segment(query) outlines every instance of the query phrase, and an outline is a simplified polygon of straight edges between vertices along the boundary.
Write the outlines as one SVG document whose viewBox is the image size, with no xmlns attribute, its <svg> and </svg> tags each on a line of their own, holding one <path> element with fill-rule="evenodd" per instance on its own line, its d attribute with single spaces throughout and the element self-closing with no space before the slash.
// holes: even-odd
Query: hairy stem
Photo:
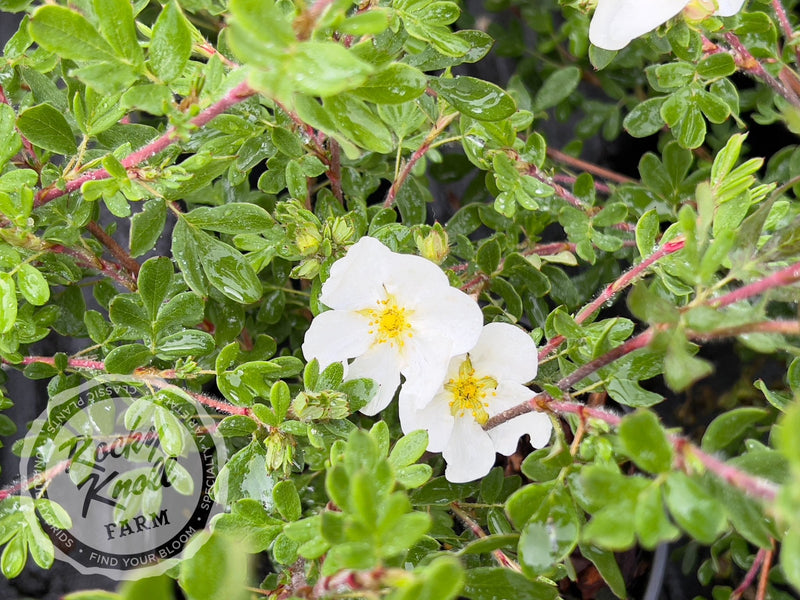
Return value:
<svg viewBox="0 0 800 600">
<path fill-rule="evenodd" d="M 138 277 L 140 266 L 125 250 L 94 221 L 90 221 L 87 225 L 87 228 L 94 237 L 104 245 L 119 262 L 121 266 L 128 270 L 132 275 L 134 279 Z"/>
<path fill-rule="evenodd" d="M 791 44 L 795 35 L 793 28 L 790 22 L 785 8 L 780 0 L 772 0 L 772 5 L 784 34 L 787 44 Z M 795 60 L 798 67 L 800 67 L 800 46 L 795 45 Z"/>
<path fill-rule="evenodd" d="M 462 509 L 458 502 L 451 502 L 450 507 L 451 511 L 455 514 L 462 523 L 470 529 L 477 538 L 482 539 L 488 537 L 476 521 L 469 516 L 469 514 Z M 507 568 L 517 572 L 521 572 L 520 566 L 499 549 L 492 550 L 492 555 L 501 567 Z"/>
<path fill-rule="evenodd" d="M 624 273 L 621 277 L 605 288 L 597 298 L 581 310 L 574 318 L 579 325 L 585 321 L 620 291 L 630 285 L 645 273 L 647 269 L 659 260 L 682 249 L 686 243 L 684 239 L 676 239 L 664 244 L 656 251 L 641 262 Z M 566 340 L 563 336 L 555 336 L 539 352 L 539 361 L 543 361 L 548 356 Z"/>
<path fill-rule="evenodd" d="M 214 118 L 236 104 L 240 103 L 257 93 L 245 81 L 234 87 L 222 98 L 204 110 L 190 121 L 193 126 L 202 127 Z M 171 127 L 161 136 L 140 149 L 130 154 L 121 160 L 121 164 L 127 169 L 134 167 L 164 150 L 179 139 L 177 128 Z M 37 196 L 35 202 L 36 207 L 40 206 L 59 197 L 78 190 L 85 182 L 106 179 L 111 176 L 106 169 L 100 168 L 86 173 L 66 183 L 64 189 L 60 189 L 54 186 L 41 190 Z"/>
<path fill-rule="evenodd" d="M 584 160 L 573 157 L 565 153 L 550 147 L 548 147 L 545 154 L 552 160 L 577 168 L 607 180 L 619 183 L 635 183 L 634 179 L 599 166 Z"/>
<path fill-rule="evenodd" d="M 800 280 L 800 261 L 759 280 L 716 298 L 712 299 L 709 303 L 713 308 L 720 308 L 765 292 L 766 291 L 773 288 L 787 286 Z"/>
<path fill-rule="evenodd" d="M 392 184 L 384 202 L 383 207 L 388 208 L 392 206 L 400 189 L 416 164 L 430 149 L 432 144 L 436 139 L 450 124 L 458 115 L 458 112 L 440 117 L 419 148 L 414 152 L 400 171 L 396 179 Z"/>
<path fill-rule="evenodd" d="M 764 67 L 749 51 L 744 45 L 735 33 L 728 31 L 722 35 L 730 45 L 732 49 L 734 59 L 737 65 L 741 70 L 750 75 L 761 80 L 796 108 L 800 108 L 800 98 L 790 87 L 786 86 L 779 80 L 766 71 Z"/>
</svg>

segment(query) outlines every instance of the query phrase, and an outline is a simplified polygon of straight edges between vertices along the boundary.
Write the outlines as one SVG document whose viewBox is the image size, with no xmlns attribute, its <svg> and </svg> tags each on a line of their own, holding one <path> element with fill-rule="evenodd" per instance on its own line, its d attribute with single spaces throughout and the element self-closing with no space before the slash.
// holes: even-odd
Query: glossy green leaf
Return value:
<svg viewBox="0 0 800 600">
<path fill-rule="evenodd" d="M 146 347 L 140 344 L 128 344 L 114 348 L 106 357 L 104 362 L 107 372 L 112 373 L 129 374 L 136 368 L 144 365 L 148 363 L 152 357 L 150 350 Z"/>
<path fill-rule="evenodd" d="M 665 97 L 649 98 L 636 105 L 634 109 L 626 116 L 623 122 L 623 126 L 628 133 L 634 137 L 646 137 L 654 134 L 660 130 L 664 125 L 664 121 L 660 114 L 661 107 L 665 100 Z"/>
<path fill-rule="evenodd" d="M 620 439 L 627 455 L 643 470 L 653 473 L 659 473 L 668 471 L 672 468 L 673 454 L 673 449 L 664 430 L 655 414 L 649 411 L 641 409 L 623 418 L 619 428 Z"/>
<path fill-rule="evenodd" d="M 130 227 L 130 252 L 132 257 L 137 257 L 151 250 L 163 232 L 166 222 L 166 203 L 160 199 L 154 199 L 146 202 L 142 210 L 132 216 Z"/>
<path fill-rule="evenodd" d="M 534 99 L 532 111 L 541 111 L 546 110 L 557 105 L 570 96 L 576 89 L 581 79 L 581 70 L 577 67 L 571 66 L 555 70 L 551 75 L 549 75 L 545 80 L 537 91 Z"/>
<path fill-rule="evenodd" d="M 6 333 L 14 326 L 17 315 L 17 309 L 16 286 L 13 279 L 8 273 L 0 272 L 0 333 Z"/>
<path fill-rule="evenodd" d="M 255 272 L 246 259 L 236 250 L 216 238 L 197 230 L 193 235 L 203 255 L 201 264 L 203 271 L 211 284 L 224 295 L 237 302 L 245 304 L 257 301 L 262 296 L 262 287 Z"/>
<path fill-rule="evenodd" d="M 62 113 L 49 104 L 40 104 L 21 112 L 17 120 L 17 126 L 22 134 L 35 145 L 46 150 L 65 155 L 74 154 L 77 150 L 77 146 L 69 124 Z"/>
<path fill-rule="evenodd" d="M 637 501 L 634 516 L 636 531 L 642 546 L 651 550 L 661 543 L 677 539 L 680 535 L 680 531 L 670 522 L 665 509 L 661 484 L 653 483 L 640 493 Z"/>
<path fill-rule="evenodd" d="M 137 39 L 131 3 L 127 0 L 93 0 L 93 8 L 99 22 L 100 30 L 104 37 L 113 48 L 119 58 L 134 66 L 140 66 L 144 60 L 142 51 Z"/>
<path fill-rule="evenodd" d="M 220 533 L 210 534 L 204 530 L 191 540 L 186 549 L 188 558 L 180 562 L 180 573 L 178 580 L 182 589 L 194 600 L 243 600 L 250 595 L 247 589 L 248 562 L 242 546 L 236 542 L 235 538 L 229 538 Z"/>
<path fill-rule="evenodd" d="M 754 424 L 764 421 L 769 413 L 763 409 L 752 407 L 741 407 L 722 414 L 715 418 L 707 428 L 702 439 L 702 449 L 707 452 L 719 452 L 728 448 L 741 441 Z"/>
<path fill-rule="evenodd" d="M 162 81 L 170 82 L 181 75 L 189 60 L 192 50 L 192 44 L 191 29 L 180 7 L 174 0 L 170 0 L 164 7 L 154 25 L 148 53 L 149 66 Z"/>
<path fill-rule="evenodd" d="M 29 24 L 29 30 L 35 42 L 50 52 L 71 60 L 87 60 L 110 61 L 116 60 L 116 55 L 113 49 L 85 17 L 75 10 L 51 4 L 41 7 L 32 14 Z"/>
<path fill-rule="evenodd" d="M 0 569 L 5 577 L 9 579 L 13 579 L 19 575 L 24 567 L 26 562 L 28 550 L 26 542 L 26 536 L 21 532 L 11 538 L 4 549 L 0 558 Z"/>
<path fill-rule="evenodd" d="M 329 116 L 334 120 L 338 129 L 351 140 L 365 149 L 381 153 L 391 152 L 394 146 L 391 133 L 377 116 L 364 102 L 359 99 L 342 95 L 327 98 L 324 103 L 324 107 L 328 112 Z"/>
<path fill-rule="evenodd" d="M 19 290 L 25 299 L 32 304 L 38 306 L 44 305 L 50 299 L 50 289 L 47 281 L 39 270 L 28 263 L 24 263 L 19 266 L 17 273 L 17 282 Z"/>
<path fill-rule="evenodd" d="M 157 355 L 162 358 L 174 358 L 188 356 L 201 356 L 210 353 L 215 348 L 215 338 L 206 332 L 195 330 L 184 330 L 166 336 L 157 340 Z"/>
<path fill-rule="evenodd" d="M 354 89 L 350 93 L 365 100 L 379 104 L 400 104 L 417 98 L 423 93 L 427 85 L 427 79 L 419 70 L 403 63 L 392 63 L 371 76 L 359 87 Z"/>
<path fill-rule="evenodd" d="M 665 487 L 665 496 L 667 505 L 674 520 L 689 534 L 702 543 L 710 544 L 723 532 L 727 520 L 725 512 L 716 500 L 711 496 L 693 479 L 681 472 L 673 472 L 668 477 Z"/>
<path fill-rule="evenodd" d="M 302 510 L 300 498 L 294 483 L 288 479 L 277 483 L 272 491 L 273 500 L 276 508 L 287 521 L 296 521 L 301 518 Z"/>
<path fill-rule="evenodd" d="M 428 433 L 422 429 L 409 433 L 401 438 L 396 442 L 389 455 L 388 459 L 390 464 L 396 469 L 406 467 L 416 462 L 426 450 L 428 443 Z"/>
<path fill-rule="evenodd" d="M 270 516 L 259 501 L 252 499 L 242 499 L 232 505 L 230 513 L 220 515 L 214 522 L 214 531 L 219 531 L 236 540 L 242 545 L 246 552 L 255 554 L 267 549 L 283 528 L 284 523 Z"/>
<path fill-rule="evenodd" d="M 553 585 L 549 585 L 540 581 L 532 581 L 523 575 L 509 569 L 492 567 L 475 567 L 466 571 L 466 577 L 463 594 L 472 600 L 496 600 L 503 598 L 518 600 L 554 600 L 559 597 L 558 589 Z"/>
<path fill-rule="evenodd" d="M 516 110 L 516 104 L 511 96 L 501 88 L 488 82 L 471 77 L 460 76 L 450 79 L 435 79 L 430 82 L 431 87 L 456 109 L 463 114 L 482 121 L 499 121 L 512 115 Z"/>
<path fill-rule="evenodd" d="M 215 231 L 226 234 L 253 233 L 260 233 L 269 230 L 275 225 L 275 221 L 266 210 L 257 205 L 243 202 L 213 207 L 199 207 L 184 215 L 188 222 L 201 229 Z"/>
<path fill-rule="evenodd" d="M 138 280 L 139 293 L 142 299 L 144 308 L 151 320 L 155 320 L 158 313 L 167 296 L 174 272 L 172 261 L 166 257 L 156 257 L 146 260 L 141 267 Z"/>
</svg>

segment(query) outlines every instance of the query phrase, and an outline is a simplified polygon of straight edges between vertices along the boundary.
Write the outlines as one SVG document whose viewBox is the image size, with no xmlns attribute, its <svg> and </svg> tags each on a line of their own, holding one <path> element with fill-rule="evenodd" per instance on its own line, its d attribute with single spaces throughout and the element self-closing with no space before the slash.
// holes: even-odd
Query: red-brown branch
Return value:
<svg viewBox="0 0 800 600">
<path fill-rule="evenodd" d="M 190 121 L 193 126 L 201 127 L 233 106 L 257 94 L 247 83 L 243 82 L 234 87 L 222 98 L 208 107 Z M 179 139 L 178 129 L 172 127 L 159 137 L 142 148 L 130 154 L 121 160 L 121 164 L 127 169 L 134 167 L 163 151 Z M 86 173 L 66 183 L 65 189 L 60 189 L 53 186 L 40 191 L 35 200 L 35 206 L 40 206 L 52 200 L 77 190 L 86 182 L 106 179 L 111 176 L 106 169 L 100 168 Z"/>
</svg>

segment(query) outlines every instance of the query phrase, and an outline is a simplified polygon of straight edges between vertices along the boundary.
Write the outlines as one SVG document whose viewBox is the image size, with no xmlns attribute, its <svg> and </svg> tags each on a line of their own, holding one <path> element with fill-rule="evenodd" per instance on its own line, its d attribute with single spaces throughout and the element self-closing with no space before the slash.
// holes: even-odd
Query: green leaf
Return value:
<svg viewBox="0 0 800 600">
<path fill-rule="evenodd" d="M 246 259 L 237 251 L 227 244 L 211 236 L 200 231 L 194 231 L 192 234 L 203 256 L 201 263 L 203 271 L 211 284 L 224 295 L 237 302 L 247 305 L 260 299 L 263 291 L 257 275 Z"/>
<path fill-rule="evenodd" d="M 556 493 L 549 497 L 545 510 L 538 510 L 522 529 L 518 546 L 520 564 L 527 575 L 532 578 L 545 574 L 556 564 L 568 556 L 577 545 L 580 529 L 577 515 L 568 495 L 564 493 Z"/>
<path fill-rule="evenodd" d="M 516 104 L 511 96 L 501 88 L 491 83 L 471 77 L 459 76 L 451 79 L 440 78 L 431 80 L 430 84 L 433 89 L 455 108 L 463 114 L 482 121 L 498 121 L 510 117 L 516 110 Z"/>
<path fill-rule="evenodd" d="M 151 352 L 146 346 L 139 344 L 128 344 L 114 348 L 105 358 L 104 362 L 107 372 L 112 373 L 129 374 L 136 368 L 148 363 L 152 356 Z"/>
<path fill-rule="evenodd" d="M 201 356 L 209 353 L 213 351 L 216 343 L 214 337 L 207 332 L 189 329 L 177 332 L 158 339 L 157 344 L 157 355 L 161 358 L 177 358 L 187 356 Z"/>
<path fill-rule="evenodd" d="M 129 0 L 94 0 L 93 5 L 94 11 L 99 21 L 100 31 L 121 59 L 133 66 L 139 66 L 143 64 L 143 54 L 137 39 L 132 7 Z"/>
<path fill-rule="evenodd" d="M 388 458 L 389 462 L 396 470 L 410 465 L 416 462 L 424 453 L 428 444 L 428 433 L 424 430 L 418 430 L 409 433 L 398 440 L 392 449 Z"/>
<path fill-rule="evenodd" d="M 800 590 L 800 530 L 797 525 L 793 525 L 783 538 L 780 553 L 780 564 L 782 572 L 789 582 L 798 590 Z"/>
<path fill-rule="evenodd" d="M 219 531 L 238 541 L 247 553 L 256 554 L 267 549 L 283 528 L 283 522 L 271 517 L 259 501 L 250 498 L 240 500 L 233 504 L 230 513 L 221 515 L 214 520 L 214 531 Z"/>
<path fill-rule="evenodd" d="M 193 229 L 184 219 L 178 219 L 172 234 L 172 254 L 183 275 L 184 279 L 189 287 L 200 296 L 208 296 L 208 284 L 201 265 L 203 254 L 202 248 L 195 238 Z"/>
<path fill-rule="evenodd" d="M 683 148 L 690 149 L 695 149 L 702 145 L 706 136 L 707 129 L 705 120 L 700 110 L 692 103 L 683 118 L 676 124 L 675 128 L 678 142 Z"/>
<path fill-rule="evenodd" d="M 627 455 L 632 459 L 637 466 L 644 470 L 655 474 L 669 471 L 672 467 L 673 455 L 673 449 L 664 430 L 655 414 L 650 411 L 639 409 L 634 413 L 623 418 L 619 428 L 620 439 Z"/>
<path fill-rule="evenodd" d="M 400 104 L 415 99 L 423 93 L 427 85 L 427 79 L 420 70 L 402 63 L 391 63 L 372 75 L 359 87 L 351 91 L 352 94 L 377 104 Z"/>
<path fill-rule="evenodd" d="M 708 79 L 714 79 L 729 76 L 736 72 L 736 66 L 734 58 L 729 53 L 722 52 L 707 56 L 700 61 L 697 66 L 697 74 Z"/>
<path fill-rule="evenodd" d="M 711 183 L 713 187 L 718 186 L 732 170 L 739 158 L 742 146 L 748 134 L 734 134 L 728 140 L 724 148 L 718 152 L 712 165 L 711 174 Z"/>
<path fill-rule="evenodd" d="M 665 485 L 665 493 L 666 503 L 673 518 L 690 535 L 703 544 L 711 544 L 724 531 L 727 519 L 725 511 L 716 500 L 703 489 L 697 482 L 681 472 L 674 472 L 669 475 Z"/>
<path fill-rule="evenodd" d="M 740 442 L 751 429 L 753 425 L 762 421 L 768 417 L 769 413 L 763 409 L 752 407 L 742 407 L 722 414 L 715 418 L 708 427 L 703 437 L 701 446 L 704 451 L 713 453 L 722 451 Z"/>
<path fill-rule="evenodd" d="M 276 222 L 266 210 L 257 205 L 244 202 L 239 202 L 213 207 L 199 207 L 184 215 L 186 220 L 198 228 L 233 235 L 241 233 L 261 233 L 269 230 L 275 226 Z"/>
<path fill-rule="evenodd" d="M 625 581 L 613 552 L 607 550 L 603 550 L 589 544 L 579 544 L 581 554 L 593 563 L 613 593 L 619 598 L 624 599 L 628 597 L 625 585 Z"/>
<path fill-rule="evenodd" d="M 22 112 L 17 119 L 17 126 L 22 134 L 36 146 L 63 155 L 69 155 L 77 152 L 77 146 L 69 124 L 63 114 L 51 105 L 45 103 L 30 108 Z"/>
<path fill-rule="evenodd" d="M 332 41 L 309 41 L 300 44 L 291 55 L 291 60 L 285 64 L 286 73 L 294 88 L 305 94 L 323 97 L 332 96 L 362 85 L 374 68 L 342 45 Z"/>
<path fill-rule="evenodd" d="M 8 160 L 18 152 L 22 145 L 21 139 L 15 128 L 16 122 L 16 115 L 14 109 L 9 105 L 0 103 L 0 169 L 4 166 Z"/>
<path fill-rule="evenodd" d="M 46 280 L 39 270 L 28 263 L 21 263 L 17 272 L 17 282 L 19 290 L 25 299 L 32 304 L 36 306 L 42 306 L 50 299 L 50 289 Z"/>
<path fill-rule="evenodd" d="M 41 7 L 32 14 L 29 24 L 29 30 L 35 42 L 48 51 L 67 59 L 80 61 L 84 60 L 115 61 L 116 57 L 114 50 L 102 37 L 86 18 L 76 11 L 64 7 L 53 5 L 47 5 Z"/>
<path fill-rule="evenodd" d="M 230 504 L 244 498 L 252 498 L 264 504 L 267 509 L 271 509 L 273 504 L 271 492 L 274 484 L 267 471 L 266 460 L 266 451 L 262 443 L 254 439 L 246 446 L 234 454 L 221 470 L 214 484 L 214 496 L 217 501 L 223 504 Z"/>
<path fill-rule="evenodd" d="M 138 279 L 139 293 L 142 299 L 144 307 L 151 321 L 155 320 L 166 297 L 174 274 L 174 268 L 171 260 L 166 257 L 155 257 L 148 260 L 142 265 Z"/>
<path fill-rule="evenodd" d="M 0 568 L 4 576 L 9 579 L 17 577 L 21 572 L 25 565 L 28 551 L 26 539 L 22 532 L 19 532 L 10 539 L 3 551 L 0 561 Z"/>
<path fill-rule="evenodd" d="M 182 74 L 190 58 L 192 50 L 192 44 L 191 29 L 183 13 L 175 0 L 170 0 L 164 7 L 154 25 L 148 53 L 149 66 L 162 81 L 171 82 Z"/>
<path fill-rule="evenodd" d="M 12 277 L 8 273 L 0 272 L 0 333 L 5 333 L 11 330 L 16 321 L 17 313 L 17 309 L 16 286 Z"/>
<path fill-rule="evenodd" d="M 643 389 L 639 383 L 635 381 L 626 379 L 620 379 L 615 377 L 607 384 L 606 389 L 611 398 L 618 402 L 627 406 L 636 407 L 649 407 L 661 402 L 665 399 L 662 395 Z"/>
<path fill-rule="evenodd" d="M 365 149 L 381 153 L 390 153 L 394 147 L 392 135 L 383 123 L 362 100 L 344 95 L 325 98 L 324 107 L 335 122 L 338 129 L 351 140 Z"/>
<path fill-rule="evenodd" d="M 287 521 L 295 521 L 299 520 L 302 514 L 302 510 L 300 498 L 294 483 L 290 480 L 285 480 L 277 483 L 272 491 L 273 500 L 276 508 Z"/>
<path fill-rule="evenodd" d="M 147 201 L 144 205 L 142 211 L 132 215 L 130 229 L 130 253 L 133 258 L 143 255 L 152 248 L 163 232 L 166 221 L 166 203 L 161 199 L 157 198 Z"/>
<path fill-rule="evenodd" d="M 181 587 L 192 600 L 243 600 L 251 596 L 246 588 L 248 577 L 248 562 L 242 546 L 234 540 L 220 533 L 209 534 L 206 530 L 192 538 L 187 546 L 186 554 L 189 558 L 180 562 L 180 574 L 178 578 Z"/>
<path fill-rule="evenodd" d="M 648 99 L 640 103 L 627 115 L 623 121 L 623 126 L 628 133 L 634 137 L 645 137 L 657 133 L 665 124 L 660 111 L 666 97 L 657 97 Z"/>
<path fill-rule="evenodd" d="M 559 597 L 558 589 L 553 585 L 549 585 L 540 581 L 532 581 L 523 575 L 506 568 L 486 567 L 475 567 L 467 570 L 463 594 L 472 600 L 495 600 L 502 599 L 525 600 L 554 600 Z"/>
<path fill-rule="evenodd" d="M 639 494 L 634 515 L 634 520 L 637 534 L 643 547 L 652 549 L 662 542 L 675 540 L 680 536 L 680 532 L 670 521 L 665 511 L 661 485 L 654 482 Z"/>
<path fill-rule="evenodd" d="M 482 243 L 477 252 L 476 262 L 479 268 L 486 274 L 491 276 L 497 269 L 499 265 L 501 257 L 501 250 L 500 243 L 495 239 L 489 239 Z"/>
<path fill-rule="evenodd" d="M 555 70 L 552 74 L 548 76 L 539 88 L 533 102 L 533 111 L 538 112 L 548 109 L 557 105 L 570 96 L 576 89 L 581 79 L 581 70 L 575 65 Z"/>
</svg>

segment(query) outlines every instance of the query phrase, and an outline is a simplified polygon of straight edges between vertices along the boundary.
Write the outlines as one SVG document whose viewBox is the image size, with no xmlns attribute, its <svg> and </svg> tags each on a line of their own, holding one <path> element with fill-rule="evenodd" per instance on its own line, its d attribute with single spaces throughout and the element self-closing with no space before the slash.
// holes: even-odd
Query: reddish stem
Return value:
<svg viewBox="0 0 800 600">
<path fill-rule="evenodd" d="M 778 488 L 775 484 L 762 478 L 751 475 L 732 466 L 706 453 L 683 438 L 674 435 L 672 438 L 678 450 L 682 450 L 697 459 L 709 470 L 732 486 L 744 491 L 751 496 L 759 498 L 768 502 L 774 502 L 777 496 Z"/>
<path fill-rule="evenodd" d="M 138 277 L 140 266 L 125 250 L 94 221 L 89 221 L 87 228 L 94 237 L 104 245 L 119 262 L 121 265 L 131 273 L 134 279 Z"/>
<path fill-rule="evenodd" d="M 800 261 L 774 273 L 773 274 L 714 299 L 709 302 L 712 307 L 720 308 L 765 292 L 772 288 L 786 286 L 796 282 L 800 279 Z"/>
<path fill-rule="evenodd" d="M 94 269 L 113 279 L 131 291 L 136 291 L 137 288 L 135 280 L 117 264 L 102 259 L 87 251 L 80 249 L 71 248 L 59 245 L 54 245 L 46 248 L 47 251 L 66 255 L 72 257 L 78 265 L 85 268 Z"/>
<path fill-rule="evenodd" d="M 619 183 L 635 183 L 634 179 L 607 169 L 586 161 L 571 156 L 554 148 L 548 147 L 546 151 L 547 156 L 555 161 L 567 164 L 607 180 Z"/>
<path fill-rule="evenodd" d="M 781 0 L 772 0 L 772 5 L 784 34 L 787 44 L 791 44 L 795 36 L 794 31 Z M 795 57 L 796 63 L 800 68 L 800 46 L 795 45 Z"/>
<path fill-rule="evenodd" d="M 246 82 L 242 82 L 233 88 L 221 99 L 204 110 L 190 121 L 193 126 L 202 127 L 215 117 L 224 112 L 231 107 L 257 94 Z M 122 159 L 121 164 L 127 169 L 134 167 L 157 154 L 176 142 L 179 138 L 178 130 L 172 126 L 160 137 Z M 35 206 L 40 206 L 52 200 L 79 189 L 84 183 L 109 178 L 110 175 L 106 169 L 101 168 L 86 173 L 68 182 L 63 190 L 55 187 L 51 187 L 40 191 L 35 201 Z"/>
<path fill-rule="evenodd" d="M 767 549 L 760 548 L 751 567 L 746 574 L 740 585 L 734 590 L 730 597 L 730 600 L 738 600 L 750 587 L 755 580 L 758 572 L 766 556 Z"/>
<path fill-rule="evenodd" d="M 742 43 L 736 34 L 730 31 L 724 33 L 723 36 L 730 45 L 733 51 L 733 56 L 737 66 L 747 73 L 761 80 L 795 107 L 800 109 L 800 97 L 790 88 L 786 86 L 780 81 L 766 71 L 763 66 L 749 51 Z"/>
<path fill-rule="evenodd" d="M 482 539 L 488 537 L 476 521 L 471 518 L 460 506 L 458 502 L 453 502 L 449 505 L 452 511 L 473 533 L 477 538 Z M 522 572 L 520 566 L 508 557 L 505 553 L 498 549 L 492 551 L 492 555 L 501 567 L 510 569 L 518 572 Z"/>
<path fill-rule="evenodd" d="M 87 359 L 79 359 L 69 358 L 67 362 L 68 366 L 72 368 L 88 369 L 105 371 L 105 367 L 104 362 Z M 24 357 L 21 364 L 26 365 L 36 363 L 44 363 L 55 366 L 55 360 L 53 357 L 35 356 L 30 356 L 28 357 Z M 9 362 L 8 364 L 13 364 Z"/>
<path fill-rule="evenodd" d="M 634 351 L 642 348 L 646 346 L 651 342 L 655 335 L 656 330 L 651 327 L 640 334 L 630 339 L 601 356 L 583 365 L 567 376 L 561 379 L 557 384 L 558 388 L 565 392 L 583 379 L 601 368 Z"/>
<path fill-rule="evenodd" d="M 387 208 L 391 207 L 394 203 L 399 190 L 411 172 L 416 163 L 427 153 L 433 143 L 436 139 L 458 115 L 458 113 L 452 113 L 452 114 L 441 117 L 420 146 L 411 156 L 401 170 L 396 179 L 392 184 L 384 202 L 383 206 Z"/>
<path fill-rule="evenodd" d="M 12 495 L 32 486 L 37 485 L 41 482 L 49 481 L 65 471 L 71 465 L 71 460 L 64 460 L 43 472 L 39 472 L 34 476 L 20 481 L 4 489 L 0 490 L 0 501 L 4 501 Z"/>
<path fill-rule="evenodd" d="M 659 260 L 682 249 L 686 241 L 682 239 L 676 239 L 665 243 L 657 250 L 641 262 L 627 271 L 618 279 L 604 289 L 599 296 L 576 315 L 575 320 L 579 325 L 585 321 L 620 291 L 627 287 L 644 274 L 647 269 Z M 538 352 L 539 362 L 548 356 L 564 342 L 565 338 L 561 336 L 555 336 Z"/>
</svg>

